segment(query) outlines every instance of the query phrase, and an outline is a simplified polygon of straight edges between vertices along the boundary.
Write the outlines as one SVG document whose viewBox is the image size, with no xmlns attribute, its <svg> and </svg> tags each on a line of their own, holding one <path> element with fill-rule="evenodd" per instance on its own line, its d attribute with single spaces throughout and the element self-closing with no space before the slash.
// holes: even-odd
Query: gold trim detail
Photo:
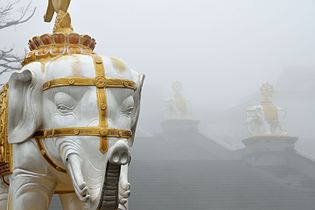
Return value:
<svg viewBox="0 0 315 210">
<path fill-rule="evenodd" d="M 70 77 L 51 80 L 44 83 L 43 87 L 43 91 L 47 90 L 51 88 L 61 87 L 68 86 L 95 86 L 98 88 L 126 88 L 131 89 L 135 91 L 137 88 L 136 83 L 132 81 L 128 80 L 118 79 L 107 79 L 103 76 L 99 76 L 95 78 L 96 79 L 90 78 Z"/>
<path fill-rule="evenodd" d="M 36 142 L 40 152 L 43 158 L 54 168 L 58 171 L 63 173 L 67 173 L 67 171 L 62 167 L 57 164 L 52 160 L 51 159 L 48 155 L 44 145 L 43 144 L 41 139 L 35 137 Z"/>
<path fill-rule="evenodd" d="M 99 135 L 100 133 L 100 152 L 104 154 L 108 151 L 108 140 L 109 132 L 107 118 L 107 109 L 108 108 L 104 109 L 104 106 L 108 107 L 107 106 L 106 83 L 106 76 L 105 69 L 103 63 L 103 61 L 101 57 L 97 55 L 94 55 L 93 57 L 95 69 L 95 84 L 97 88 L 96 91 L 97 96 L 97 100 L 99 115 L 99 125 L 101 128 Z"/>
<path fill-rule="evenodd" d="M 60 166 L 51 159 L 48 154 L 42 141 L 43 139 L 61 136 L 100 136 L 101 138 L 101 145 L 99 146 L 102 146 L 104 139 L 107 140 L 107 137 L 125 138 L 129 138 L 132 136 L 132 132 L 130 130 L 108 129 L 100 127 L 83 127 L 79 128 L 65 128 L 59 129 L 41 130 L 36 132 L 33 137 L 35 138 L 38 147 L 41 154 L 46 161 L 54 168 L 58 171 L 63 173 L 67 173 L 66 169 Z M 107 142 L 105 142 L 104 148 L 107 148 Z M 99 148 L 102 149 L 102 147 Z"/>
<path fill-rule="evenodd" d="M 71 194 L 76 192 L 74 191 L 68 190 L 70 191 L 55 191 L 54 194 L 58 194 L 60 195 L 67 194 Z"/>
<path fill-rule="evenodd" d="M 5 84 L 0 91 L 0 175 L 3 176 L 7 175 L 12 173 L 12 147 L 13 146 L 8 143 L 8 100 L 9 88 L 8 84 Z"/>
<path fill-rule="evenodd" d="M 2 178 L 3 183 L 9 187 L 10 185 L 10 183 L 6 181 L 8 180 L 5 179 L 5 175 L 3 175 Z M 10 172 L 10 174 L 11 174 L 11 173 Z"/>
<path fill-rule="evenodd" d="M 106 137 L 125 138 L 129 138 L 133 135 L 131 130 L 126 130 L 110 128 L 100 127 L 77 127 L 75 128 L 64 128 L 56 129 L 40 130 L 36 132 L 33 136 L 34 138 L 38 138 L 40 139 L 57 137 L 64 136 L 95 136 Z"/>
</svg>

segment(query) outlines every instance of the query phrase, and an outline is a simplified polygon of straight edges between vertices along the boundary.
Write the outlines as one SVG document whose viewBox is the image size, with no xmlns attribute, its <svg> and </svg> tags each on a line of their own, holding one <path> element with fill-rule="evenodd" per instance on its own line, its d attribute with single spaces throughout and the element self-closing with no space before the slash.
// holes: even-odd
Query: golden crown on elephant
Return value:
<svg viewBox="0 0 315 210">
<path fill-rule="evenodd" d="M 49 60 L 57 56 L 77 54 L 89 55 L 94 54 L 94 49 L 96 44 L 96 40 L 87 35 L 81 35 L 73 32 L 70 15 L 67 11 L 69 7 L 71 0 L 48 0 L 48 6 L 44 18 L 44 22 L 51 22 L 52 18 L 56 12 L 57 14 L 53 31 L 53 34 L 45 34 L 40 36 L 36 36 L 31 39 L 28 44 L 29 44 L 30 51 L 25 58 L 22 63 L 23 66 L 35 61 L 39 61 L 44 62 Z"/>
</svg>

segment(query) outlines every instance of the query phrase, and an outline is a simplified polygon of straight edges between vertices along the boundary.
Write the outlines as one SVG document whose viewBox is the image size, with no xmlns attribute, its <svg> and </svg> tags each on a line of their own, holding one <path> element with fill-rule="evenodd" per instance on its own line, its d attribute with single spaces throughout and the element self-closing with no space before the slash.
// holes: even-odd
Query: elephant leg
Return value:
<svg viewBox="0 0 315 210">
<path fill-rule="evenodd" d="M 1 180 L 0 183 L 0 210 L 7 210 L 7 206 L 8 192 L 9 191 L 8 186 L 4 183 L 2 179 L 0 179 Z"/>
<path fill-rule="evenodd" d="M 8 210 L 48 210 L 50 203 L 52 197 L 55 189 L 56 183 L 56 179 L 53 177 L 46 174 L 41 174 L 28 171 L 21 169 L 14 169 L 13 173 L 10 180 L 9 194 L 8 203 Z"/>
<path fill-rule="evenodd" d="M 87 209 L 84 206 L 84 205 L 78 198 L 75 193 L 70 193 L 72 194 L 63 194 L 59 195 L 63 208 L 63 210 L 82 210 Z"/>
</svg>

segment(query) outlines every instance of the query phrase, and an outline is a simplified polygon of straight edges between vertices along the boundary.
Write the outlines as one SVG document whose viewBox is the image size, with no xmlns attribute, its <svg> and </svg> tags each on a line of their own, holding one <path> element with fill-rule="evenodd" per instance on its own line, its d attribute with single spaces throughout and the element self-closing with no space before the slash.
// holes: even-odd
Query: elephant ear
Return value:
<svg viewBox="0 0 315 210">
<path fill-rule="evenodd" d="M 144 74 L 140 74 L 139 77 L 138 81 L 139 81 L 137 89 L 134 95 L 134 99 L 135 105 L 133 114 L 132 119 L 132 125 L 131 130 L 133 134 L 131 138 L 129 140 L 129 145 L 132 146 L 134 141 L 137 125 L 140 113 L 141 95 L 142 89 L 144 82 L 145 76 Z"/>
<path fill-rule="evenodd" d="M 19 143 L 23 142 L 31 137 L 40 125 L 39 117 L 40 113 L 41 85 L 35 74 L 29 70 L 24 70 L 18 73 L 13 73 L 9 80 L 8 86 L 9 84 L 8 113 L 8 142 L 11 144 Z"/>
</svg>

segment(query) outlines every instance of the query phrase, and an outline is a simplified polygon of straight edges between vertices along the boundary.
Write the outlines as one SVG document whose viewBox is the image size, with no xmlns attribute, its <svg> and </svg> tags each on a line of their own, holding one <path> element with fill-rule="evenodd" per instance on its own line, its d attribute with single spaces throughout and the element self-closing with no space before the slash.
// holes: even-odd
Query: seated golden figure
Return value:
<svg viewBox="0 0 315 210">
<path fill-rule="evenodd" d="M 48 5 L 44 19 L 45 22 L 51 22 L 55 12 L 57 13 L 57 16 L 54 28 L 54 33 L 64 33 L 68 34 L 74 31 L 71 25 L 71 19 L 69 14 L 67 11 L 69 7 L 71 0 L 48 0 Z"/>
</svg>

